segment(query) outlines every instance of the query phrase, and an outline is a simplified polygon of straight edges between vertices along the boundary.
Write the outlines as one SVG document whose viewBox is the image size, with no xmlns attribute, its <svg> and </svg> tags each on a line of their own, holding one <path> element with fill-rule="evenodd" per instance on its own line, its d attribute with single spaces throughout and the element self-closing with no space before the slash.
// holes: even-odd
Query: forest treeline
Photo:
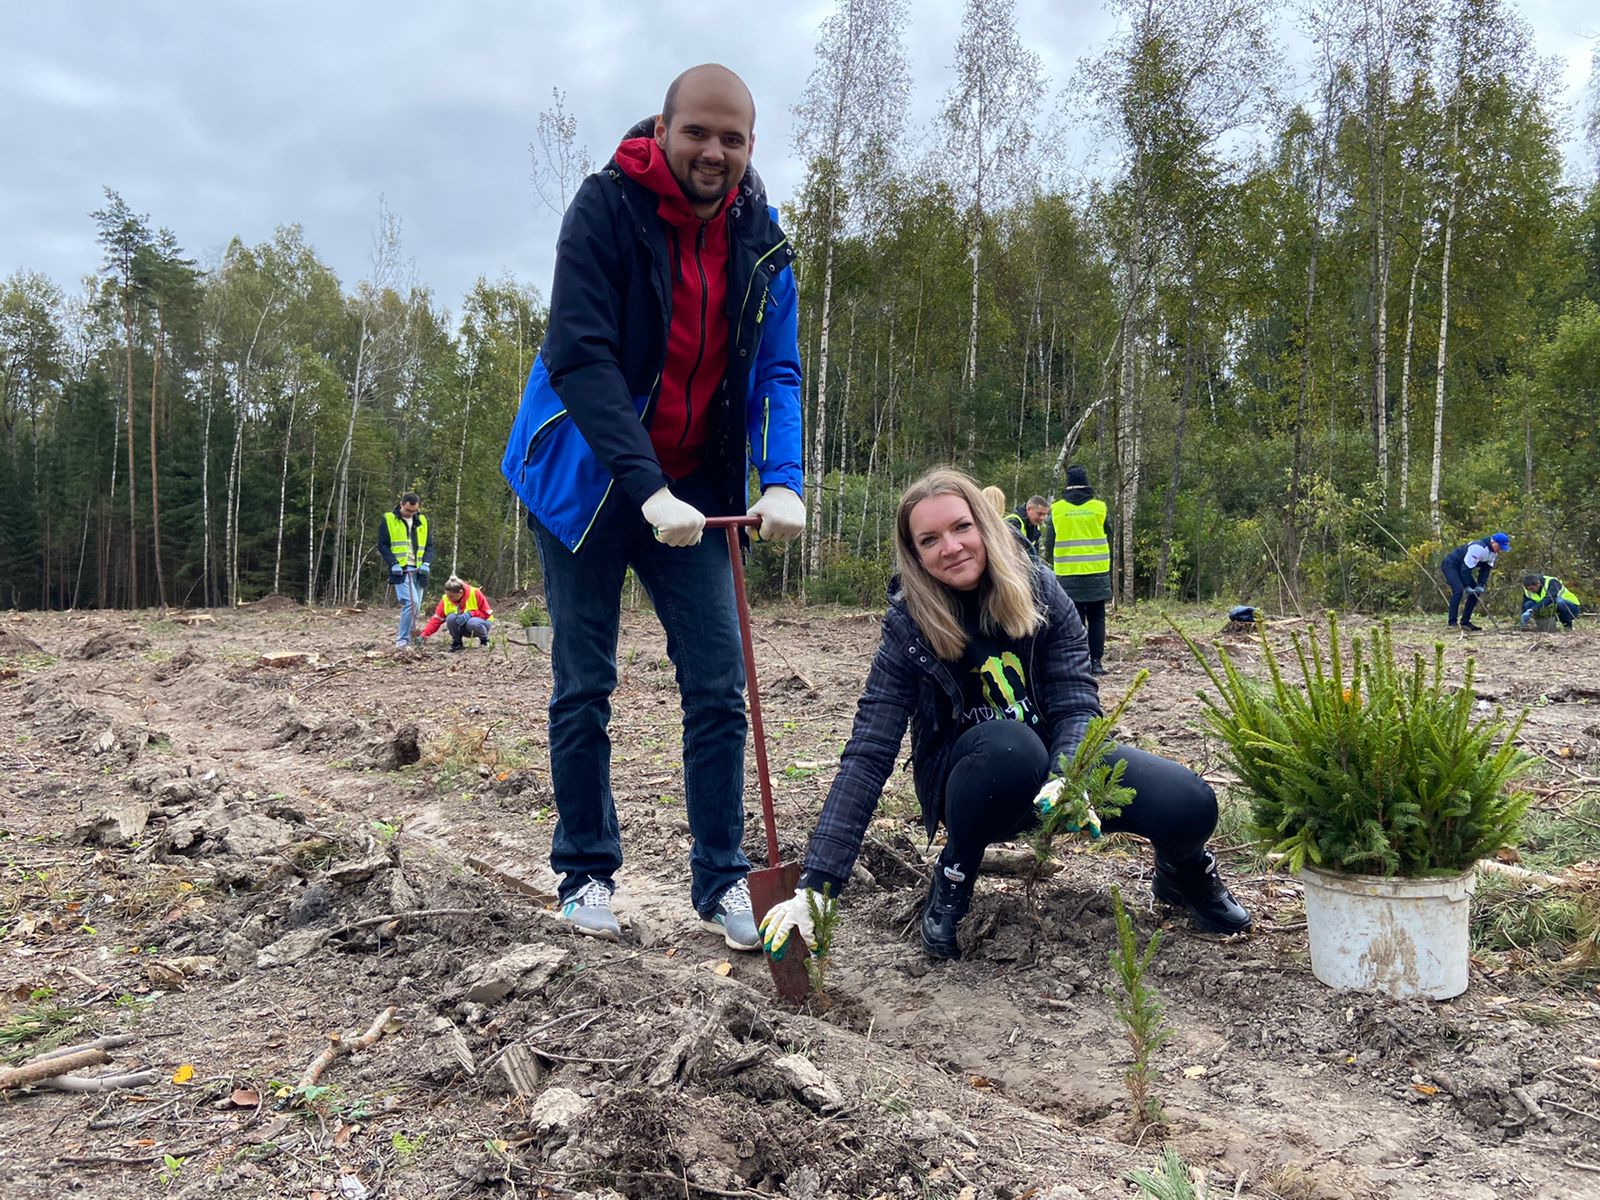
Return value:
<svg viewBox="0 0 1600 1200">
<path fill-rule="evenodd" d="M 783 216 L 798 251 L 810 530 L 796 545 L 754 548 L 751 580 L 764 594 L 873 604 L 888 578 L 896 491 L 933 462 L 959 462 L 1018 501 L 1058 491 L 1066 464 L 1080 461 L 1111 508 L 1117 598 L 1183 597 L 1398 610 L 1434 600 L 1437 557 L 1463 536 L 1510 530 L 1513 567 L 1552 571 L 1593 600 L 1600 577 L 1600 233 L 1600 71 L 1574 111 L 1515 6 L 1499 0 L 1320 0 L 1299 17 L 1310 55 L 1291 60 L 1273 38 L 1273 7 L 1236 0 L 1113 0 L 1119 31 L 1063 80 L 1048 81 L 1009 0 L 967 0 L 952 84 L 932 128 L 912 129 L 905 0 L 840 0 L 818 32 L 813 71 L 794 108 L 805 181 Z M 380 208 L 367 278 L 347 287 L 291 223 L 260 246 L 233 241 L 213 264 L 193 261 L 179 239 L 110 189 L 93 220 L 105 259 L 77 288 L 19 269 L 0 284 L 0 604 L 20 608 L 233 604 L 275 592 L 330 605 L 378 596 L 384 580 L 373 544 L 379 515 L 409 488 L 424 496 L 436 557 L 497 595 L 538 582 L 533 544 L 497 464 L 547 313 L 537 287 L 482 278 L 453 312 L 407 270 L 396 217 Z M 558 92 L 529 146 L 537 195 L 559 208 L 591 158 Z M 1576 121 L 1591 158 L 1564 171 L 1562 149 Z"/>
</svg>

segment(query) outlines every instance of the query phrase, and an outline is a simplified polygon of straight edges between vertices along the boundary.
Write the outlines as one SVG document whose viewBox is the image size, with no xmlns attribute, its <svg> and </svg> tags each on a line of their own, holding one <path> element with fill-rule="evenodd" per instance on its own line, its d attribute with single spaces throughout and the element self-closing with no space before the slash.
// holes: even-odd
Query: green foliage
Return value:
<svg viewBox="0 0 1600 1200">
<path fill-rule="evenodd" d="M 1112 734 L 1137 693 L 1148 680 L 1149 670 L 1141 669 L 1122 698 L 1110 713 L 1091 719 L 1083 737 L 1071 757 L 1061 755 L 1054 774 L 1063 781 L 1059 803 L 1041 821 L 1032 838 L 1036 857 L 1041 861 L 1046 858 L 1056 836 L 1062 833 L 1075 833 L 1091 827 L 1091 810 L 1102 822 L 1118 815 L 1134 796 L 1133 790 L 1121 784 L 1126 765 L 1124 761 L 1108 762 L 1105 757 L 1114 744 Z"/>
<path fill-rule="evenodd" d="M 159 1177 L 164 1187 L 169 1188 L 173 1187 L 177 1182 L 187 1161 L 187 1156 L 175 1156 L 169 1153 L 162 1153 L 162 1166 L 159 1173 Z"/>
<path fill-rule="evenodd" d="M 1487 876 L 1478 883 L 1473 899 L 1473 944 L 1478 950 L 1499 953 L 1510 951 L 1528 953 L 1548 962 L 1562 957 L 1590 931 L 1593 905 L 1587 907 L 1578 893 L 1558 892 L 1499 876 Z"/>
<path fill-rule="evenodd" d="M 832 884 L 826 883 L 820 894 L 807 890 L 807 908 L 813 924 L 813 943 L 805 962 L 806 969 L 813 991 L 819 996 L 825 996 L 826 973 L 832 962 L 832 954 L 839 918 L 838 902 L 831 894 Z"/>
<path fill-rule="evenodd" d="M 1225 759 L 1252 794 L 1252 833 L 1271 851 L 1285 855 L 1292 870 L 1309 864 L 1336 871 L 1386 876 L 1455 874 L 1502 845 L 1514 843 L 1529 797 L 1506 787 L 1532 760 L 1513 745 L 1527 711 L 1508 725 L 1498 707 L 1491 716 L 1475 717 L 1474 660 L 1468 659 L 1460 688 L 1446 686 L 1443 644 L 1436 644 L 1431 670 L 1417 654 L 1408 670 L 1396 661 L 1389 624 L 1342 647 L 1336 615 L 1330 613 L 1326 655 L 1316 630 L 1292 637 L 1301 678 L 1291 686 L 1263 629 L 1260 635 L 1271 683 L 1264 686 L 1244 677 L 1219 643 L 1220 672 L 1191 638 L 1174 627 L 1210 679 L 1217 695 L 1200 694 L 1207 722 L 1223 741 Z"/>
<path fill-rule="evenodd" d="M 28 1004 L 9 1014 L 0 1025 L 0 1062 L 15 1062 L 54 1048 L 63 1043 L 83 1016 L 83 1012 L 75 1006 L 52 1004 L 53 989 L 41 988 L 30 992 Z"/>
<path fill-rule="evenodd" d="M 405 1161 L 419 1152 L 427 1139 L 426 1132 L 420 1132 L 414 1135 L 409 1135 L 403 1131 L 397 1129 L 391 1136 L 391 1145 L 401 1160 Z"/>
<path fill-rule="evenodd" d="M 530 600 L 519 607 L 516 612 L 515 617 L 519 626 L 524 628 L 548 626 L 550 622 L 548 613 L 542 605 L 535 600 Z"/>
<path fill-rule="evenodd" d="M 1206 1200 L 1208 1193 L 1203 1183 L 1197 1183 L 1191 1176 L 1189 1169 L 1177 1152 L 1169 1146 L 1164 1148 L 1161 1162 L 1155 1173 L 1137 1168 L 1125 1177 L 1140 1189 L 1140 1195 L 1155 1200 Z"/>
<path fill-rule="evenodd" d="M 1108 953 L 1115 983 L 1104 986 L 1133 1057 L 1123 1077 L 1130 1096 L 1130 1116 L 1136 1130 L 1163 1121 L 1160 1103 L 1152 1092 L 1156 1074 L 1152 1059 L 1156 1052 L 1170 1039 L 1171 1031 L 1164 1019 L 1164 1009 L 1156 993 L 1144 980 L 1163 937 L 1159 929 L 1154 931 L 1142 951 L 1118 887 L 1113 885 L 1111 895 L 1119 945 Z"/>
</svg>

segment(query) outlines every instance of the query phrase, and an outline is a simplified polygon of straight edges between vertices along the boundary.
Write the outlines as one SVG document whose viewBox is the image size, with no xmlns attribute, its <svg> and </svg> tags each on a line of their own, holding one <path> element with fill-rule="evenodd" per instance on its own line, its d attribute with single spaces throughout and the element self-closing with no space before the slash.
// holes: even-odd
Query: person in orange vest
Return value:
<svg viewBox="0 0 1600 1200">
<path fill-rule="evenodd" d="M 433 615 L 421 631 L 421 638 L 429 638 L 442 627 L 447 628 L 452 637 L 451 652 L 464 650 L 464 635 L 476 635 L 480 644 L 488 645 L 492 612 L 488 601 L 480 589 L 453 575 L 445 582 L 444 593 Z"/>
</svg>

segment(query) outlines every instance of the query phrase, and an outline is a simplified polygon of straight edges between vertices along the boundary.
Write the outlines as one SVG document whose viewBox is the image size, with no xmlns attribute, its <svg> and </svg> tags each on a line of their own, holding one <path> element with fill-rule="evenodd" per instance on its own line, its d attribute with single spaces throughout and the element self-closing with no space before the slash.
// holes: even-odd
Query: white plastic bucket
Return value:
<svg viewBox="0 0 1600 1200">
<path fill-rule="evenodd" d="M 1334 988 L 1381 991 L 1398 998 L 1425 997 L 1444 1000 L 1462 993 L 1468 987 L 1470 900 L 1477 879 L 1472 869 L 1453 877 L 1399 878 L 1338 874 L 1307 867 L 1301 870 L 1313 973 L 1321 981 Z"/>
</svg>

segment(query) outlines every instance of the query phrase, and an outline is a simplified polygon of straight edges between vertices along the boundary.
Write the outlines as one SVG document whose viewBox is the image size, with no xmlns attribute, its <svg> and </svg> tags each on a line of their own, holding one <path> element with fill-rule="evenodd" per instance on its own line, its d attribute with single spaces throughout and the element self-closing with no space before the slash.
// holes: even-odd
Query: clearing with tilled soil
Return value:
<svg viewBox="0 0 1600 1200">
<path fill-rule="evenodd" d="M 1131 1195 L 1126 1176 L 1172 1146 L 1217 1196 L 1326 1200 L 1342 1197 L 1590 1197 L 1600 1194 L 1600 1002 L 1594 963 L 1573 962 L 1544 917 L 1566 901 L 1529 876 L 1481 888 L 1472 987 L 1454 1002 L 1406 1003 L 1328 990 L 1310 976 L 1298 883 L 1252 851 L 1194 697 L 1203 677 L 1178 639 L 1144 614 L 1114 624 L 1105 700 L 1115 700 L 1140 666 L 1153 671 L 1118 735 L 1187 762 L 1219 787 L 1226 810 L 1214 844 L 1257 925 L 1248 938 L 1210 941 L 1150 901 L 1148 849 L 1131 838 L 1062 847 L 1057 871 L 1036 882 L 997 870 L 981 880 L 958 963 L 930 964 L 912 928 L 928 869 L 908 772 L 892 778 L 848 894 L 823 994 L 798 1013 L 780 1004 L 761 959 L 727 951 L 690 910 L 676 682 L 651 614 L 625 613 L 612 726 L 614 783 L 627 860 L 619 881 L 620 945 L 576 937 L 554 914 L 547 854 L 554 817 L 545 740 L 549 658 L 506 637 L 460 654 L 391 652 L 392 612 L 316 611 L 276 598 L 232 611 L 0 615 L 0 1058 L 12 1064 L 104 1037 L 115 1071 L 144 1073 L 145 1083 L 87 1095 L 41 1087 L 0 1092 L 0 1192 L 7 1196 L 502 1196 L 1011 1198 Z M 1600 634 L 1488 635 L 1447 644 L 1454 671 L 1474 652 L 1484 701 L 1533 708 L 1520 740 L 1542 758 L 1522 859 L 1542 874 L 1600 854 Z M 785 856 L 800 856 L 845 741 L 879 629 L 871 612 L 758 611 L 756 648 Z M 1141 935 L 1167 928 L 1151 972 L 1173 1034 L 1155 1060 L 1164 1124 L 1134 1134 L 1122 1079 L 1129 1052 L 1108 998 L 1112 883 L 1129 899 Z M 1422 648 L 1445 631 L 1424 619 L 1397 623 L 1396 641 Z M 764 862 L 751 756 L 746 850 Z M 1221 619 L 1190 611 L 1184 627 L 1210 635 Z M 1242 663 L 1261 659 L 1248 638 L 1229 639 Z"/>
</svg>

